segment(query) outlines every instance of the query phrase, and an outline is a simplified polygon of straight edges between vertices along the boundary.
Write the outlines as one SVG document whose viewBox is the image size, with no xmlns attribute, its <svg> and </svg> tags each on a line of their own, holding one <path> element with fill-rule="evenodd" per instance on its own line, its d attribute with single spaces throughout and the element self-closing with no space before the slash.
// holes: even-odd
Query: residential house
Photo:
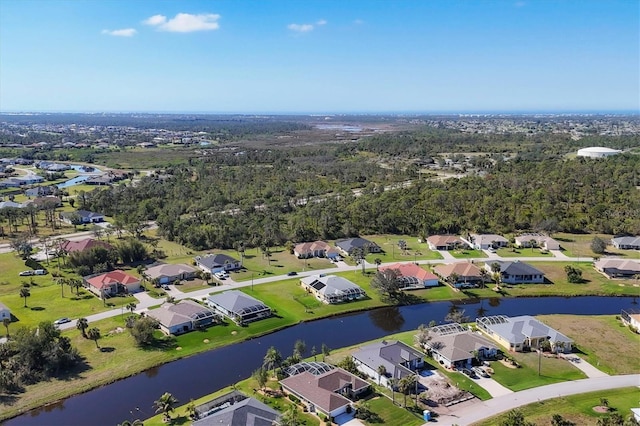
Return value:
<svg viewBox="0 0 640 426">
<path fill-rule="evenodd" d="M 269 317 L 272 313 L 270 308 L 260 301 L 238 290 L 232 290 L 221 293 L 218 293 L 208 297 L 205 303 L 212 308 L 224 316 L 239 324 L 243 324 Z"/>
<path fill-rule="evenodd" d="M 634 329 L 636 333 L 640 333 L 640 311 L 632 309 L 621 310 L 621 318 L 624 325 Z"/>
<path fill-rule="evenodd" d="M 186 264 L 159 264 L 148 268 L 145 272 L 146 276 L 151 280 L 158 279 L 160 284 L 164 284 L 171 283 L 177 280 L 180 281 L 190 279 L 195 277 L 196 269 Z"/>
<path fill-rule="evenodd" d="M 322 258 L 326 257 L 329 258 L 335 257 L 338 255 L 338 251 L 332 247 L 327 243 L 323 241 L 317 241 L 313 242 L 307 242 L 301 243 L 296 245 L 294 249 L 294 255 L 300 259 L 311 258 L 317 257 Z"/>
<path fill-rule="evenodd" d="M 416 374 L 415 371 L 424 367 L 424 362 L 425 354 L 402 342 L 396 340 L 392 341 L 387 341 L 384 340 L 364 346 L 352 354 L 353 359 L 359 371 L 374 379 L 377 382 L 385 386 L 389 386 L 389 380 L 399 380 L 407 376 Z"/>
<path fill-rule="evenodd" d="M 79 210 L 75 211 L 69 212 L 64 212 L 60 214 L 60 218 L 66 223 L 73 224 L 73 219 L 78 218 L 79 222 L 83 224 L 92 223 L 96 223 L 103 222 L 105 219 L 103 214 L 92 212 L 85 210 Z"/>
<path fill-rule="evenodd" d="M 309 371 L 305 371 L 299 374 L 281 380 L 280 384 L 286 393 L 293 394 L 303 402 L 311 413 L 321 413 L 327 417 L 334 418 L 346 412 L 355 399 L 369 391 L 370 385 L 364 380 L 340 368 L 336 368 L 329 371 L 316 375 Z"/>
<path fill-rule="evenodd" d="M 196 406 L 196 412 L 197 420 L 192 423 L 193 426 L 265 426 L 277 425 L 280 418 L 280 413 L 267 405 L 253 398 L 249 397 L 237 391 L 233 391 L 225 394 L 203 404 Z"/>
<path fill-rule="evenodd" d="M 611 242 L 614 247 L 618 249 L 629 249 L 640 250 L 640 236 L 624 236 L 622 237 L 617 237 L 612 239 Z"/>
<path fill-rule="evenodd" d="M 541 348 L 548 342 L 552 352 L 559 353 L 566 353 L 571 352 L 573 341 L 561 333 L 551 328 L 533 317 L 528 315 L 513 317 L 512 318 L 500 315 L 476 318 L 477 327 L 498 343 L 511 351 L 521 352 Z"/>
<path fill-rule="evenodd" d="M 537 247 L 546 250 L 560 250 L 560 246 L 559 242 L 548 236 L 542 234 L 536 233 L 526 233 L 515 237 L 515 246 L 525 248 Z"/>
<path fill-rule="evenodd" d="M 357 249 L 362 250 L 365 255 L 371 253 L 378 253 L 382 251 L 380 247 L 375 243 L 370 241 L 363 238 L 358 237 L 356 238 L 352 238 L 340 240 L 336 241 L 336 245 L 339 250 L 346 256 L 352 255 L 353 251 Z"/>
<path fill-rule="evenodd" d="M 203 256 L 196 256 L 195 258 L 196 266 L 205 272 L 213 274 L 213 273 L 223 271 L 231 271 L 241 269 L 242 265 L 240 261 L 232 257 L 222 253 L 215 254 L 211 253 Z"/>
<path fill-rule="evenodd" d="M 217 319 L 217 315 L 210 309 L 199 304 L 192 300 L 185 299 L 175 304 L 171 303 L 165 303 L 158 308 L 149 310 L 146 314 L 159 322 L 161 330 L 168 334 L 181 334 L 195 329 L 199 327 L 203 327 L 213 324 Z"/>
<path fill-rule="evenodd" d="M 631 260 L 619 259 L 609 259 L 605 258 L 599 260 L 594 263 L 594 267 L 600 272 L 601 272 L 610 278 L 633 278 L 640 275 L 640 262 Z"/>
<path fill-rule="evenodd" d="M 459 247 L 468 247 L 467 243 L 457 236 L 453 235 L 432 235 L 427 238 L 427 244 L 431 250 L 451 250 L 455 249 Z"/>
<path fill-rule="evenodd" d="M 351 301 L 366 297 L 365 291 L 355 284 L 348 280 L 342 277 L 331 275 L 314 275 L 300 279 L 301 284 L 304 289 L 315 295 L 317 299 L 325 303 L 330 304 Z"/>
<path fill-rule="evenodd" d="M 511 284 L 544 283 L 544 273 L 536 268 L 526 263 L 517 260 L 515 261 L 497 261 L 487 262 L 483 268 L 490 274 L 493 273 L 492 266 L 496 264 L 500 265 L 501 282 Z"/>
<path fill-rule="evenodd" d="M 434 267 L 434 272 L 446 283 L 456 288 L 461 288 L 474 287 L 483 282 L 485 274 L 474 264 L 470 262 L 457 262 L 459 263 L 444 264 L 440 264 Z"/>
<path fill-rule="evenodd" d="M 507 247 L 509 242 L 506 238 L 500 235 L 494 234 L 469 234 L 469 242 L 471 246 L 475 249 L 484 250 L 491 248 L 498 249 L 496 248 Z"/>
<path fill-rule="evenodd" d="M 463 326 L 457 323 L 452 323 L 429 328 L 427 332 L 429 338 L 423 345 L 429 352 L 434 359 L 447 368 L 467 368 L 471 367 L 474 359 L 493 359 L 497 355 L 498 347 L 492 342 L 478 332 L 474 332 Z"/>
<path fill-rule="evenodd" d="M 9 308 L 4 304 L 1 301 L 0 303 L 0 321 L 7 319 L 11 320 L 11 312 Z"/>
<path fill-rule="evenodd" d="M 67 240 L 60 242 L 60 249 L 68 253 L 78 252 L 91 249 L 97 247 L 102 247 L 108 250 L 114 249 L 114 247 L 106 242 L 91 238 L 86 238 L 81 240 L 75 241 L 67 241 Z"/>
<path fill-rule="evenodd" d="M 57 187 L 50 185 L 48 186 L 38 186 L 25 190 L 25 195 L 29 197 L 40 197 L 52 195 L 57 191 Z"/>
<path fill-rule="evenodd" d="M 439 280 L 437 276 L 414 263 L 397 263 L 388 266 L 380 267 L 380 271 L 391 270 L 396 270 L 398 274 L 401 285 L 401 290 L 417 289 L 421 288 L 439 286 Z"/>
<path fill-rule="evenodd" d="M 85 286 L 91 291 L 101 297 L 116 296 L 114 295 L 125 293 L 134 293 L 140 291 L 140 279 L 130 275 L 121 270 L 115 270 L 110 272 L 94 276 L 84 277 Z"/>
</svg>

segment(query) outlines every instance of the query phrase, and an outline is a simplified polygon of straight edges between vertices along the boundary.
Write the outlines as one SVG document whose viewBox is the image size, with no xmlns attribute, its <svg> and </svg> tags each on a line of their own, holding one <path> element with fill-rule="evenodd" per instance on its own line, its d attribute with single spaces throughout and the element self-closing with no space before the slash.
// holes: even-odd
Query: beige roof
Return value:
<svg viewBox="0 0 640 426">
<path fill-rule="evenodd" d="M 446 264 L 442 264 L 435 266 L 434 271 L 443 278 L 447 278 L 455 273 L 460 277 L 471 277 L 479 279 L 483 276 L 482 275 L 480 269 L 475 264 L 467 262 L 460 262 L 458 263 Z"/>
<path fill-rule="evenodd" d="M 175 276 L 180 275 L 184 273 L 193 273 L 196 271 L 195 268 L 185 264 L 161 264 L 152 267 L 146 270 L 145 273 L 150 279 L 159 278 L 165 276 Z"/>
<path fill-rule="evenodd" d="M 435 246 L 448 245 L 458 243 L 462 244 L 463 242 L 458 236 L 452 235 L 432 235 L 427 238 L 428 242 Z"/>
<path fill-rule="evenodd" d="M 440 336 L 441 335 L 434 335 L 432 340 L 428 341 L 427 345 L 440 354 L 452 362 L 466 360 L 473 357 L 473 352 L 482 348 L 497 349 L 497 346 L 487 339 L 469 331 L 460 333 Z"/>
</svg>

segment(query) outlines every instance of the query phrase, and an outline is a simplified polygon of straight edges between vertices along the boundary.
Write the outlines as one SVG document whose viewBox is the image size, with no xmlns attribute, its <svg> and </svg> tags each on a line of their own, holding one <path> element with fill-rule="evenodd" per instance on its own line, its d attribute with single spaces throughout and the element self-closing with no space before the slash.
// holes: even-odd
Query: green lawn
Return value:
<svg viewBox="0 0 640 426">
<path fill-rule="evenodd" d="M 396 426 L 405 426 L 420 425 L 424 423 L 424 419 L 416 413 L 403 408 L 399 405 L 403 403 L 403 397 L 401 393 L 397 392 L 395 394 L 395 405 L 387 396 L 377 395 L 367 400 L 371 411 L 377 414 L 380 416 L 382 424 Z M 408 406 L 413 407 L 413 402 L 409 396 L 407 396 Z M 381 424 L 377 422 L 375 423 L 365 423 L 368 424 Z"/>
<path fill-rule="evenodd" d="M 586 375 L 566 360 L 554 358 L 540 357 L 534 352 L 528 353 L 508 353 L 522 366 L 519 368 L 510 368 L 497 361 L 490 364 L 496 373 L 491 377 L 504 386 L 514 391 L 518 391 L 531 388 L 564 381 L 575 380 L 586 378 Z M 540 360 L 540 375 L 538 375 L 538 363 Z"/>
<path fill-rule="evenodd" d="M 601 405 L 600 398 L 607 398 L 610 407 L 626 419 L 630 414 L 630 409 L 638 406 L 639 392 L 637 388 L 630 388 L 614 389 L 601 392 L 594 392 L 562 397 L 534 403 L 519 408 L 527 420 L 541 426 L 548 426 L 552 425 L 551 419 L 554 414 L 560 414 L 563 418 L 581 426 L 594 426 L 598 424 L 598 420 L 608 416 L 608 414 L 594 412 L 593 407 Z M 474 424 L 476 426 L 499 426 L 506 418 L 506 413 Z"/>
<path fill-rule="evenodd" d="M 514 257 L 553 257 L 552 253 L 544 253 L 539 250 L 541 249 L 534 248 L 533 250 L 529 248 L 502 248 L 495 251 L 498 255 L 505 258 Z"/>
<path fill-rule="evenodd" d="M 539 316 L 541 321 L 573 339 L 581 357 L 591 364 L 608 374 L 632 374 L 640 371 L 640 358 L 637 351 L 640 347 L 640 336 L 624 326 L 615 315 L 590 316 L 551 315 Z M 601 338 L 606 335 L 606 339 Z"/>
<path fill-rule="evenodd" d="M 450 250 L 451 255 L 457 259 L 465 259 L 482 258 L 486 258 L 487 256 L 482 250 L 472 249 L 466 249 L 462 250 Z"/>
<path fill-rule="evenodd" d="M 442 259 L 442 256 L 436 251 L 430 251 L 426 243 L 419 243 L 418 238 L 406 235 L 396 235 L 387 234 L 383 235 L 371 235 L 363 236 L 363 238 L 376 243 L 383 251 L 383 253 L 372 253 L 366 256 L 367 263 L 375 263 L 375 259 L 379 258 L 383 263 L 400 262 L 422 260 L 431 260 Z M 398 242 L 403 239 L 407 244 L 406 250 L 404 252 L 398 247 Z"/>
</svg>

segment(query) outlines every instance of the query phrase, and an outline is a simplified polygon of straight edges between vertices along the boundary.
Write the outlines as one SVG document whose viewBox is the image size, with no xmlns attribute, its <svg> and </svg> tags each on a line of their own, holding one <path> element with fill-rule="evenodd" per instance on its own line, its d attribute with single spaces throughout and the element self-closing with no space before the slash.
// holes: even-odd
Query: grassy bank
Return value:
<svg viewBox="0 0 640 426">
<path fill-rule="evenodd" d="M 552 426 L 552 415 L 558 414 L 577 425 L 586 426 L 594 426 L 598 424 L 599 419 L 605 418 L 615 411 L 625 418 L 629 416 L 631 407 L 637 407 L 638 397 L 638 388 L 630 388 L 614 389 L 601 392 L 595 392 L 575 395 L 538 402 L 518 408 L 527 420 L 539 426 Z M 474 426 L 499 426 L 506 418 L 506 413 L 481 422 L 475 423 Z M 610 407 L 615 410 L 608 413 L 598 413 L 593 408 L 602 404 L 599 398 L 606 398 Z"/>
</svg>

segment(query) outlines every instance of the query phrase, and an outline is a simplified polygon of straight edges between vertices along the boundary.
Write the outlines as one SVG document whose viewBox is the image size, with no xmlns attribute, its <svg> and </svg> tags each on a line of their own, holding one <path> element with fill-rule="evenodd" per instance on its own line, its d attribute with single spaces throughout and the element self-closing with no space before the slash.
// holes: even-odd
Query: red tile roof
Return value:
<svg viewBox="0 0 640 426">
<path fill-rule="evenodd" d="M 141 280 L 128 274 L 121 270 L 116 270 L 88 279 L 87 282 L 93 287 L 99 289 L 114 283 L 119 283 L 124 285 L 137 283 Z"/>
<path fill-rule="evenodd" d="M 383 271 L 389 269 L 394 269 L 398 271 L 401 277 L 414 277 L 418 279 L 423 281 L 428 280 L 436 280 L 439 278 L 437 276 L 427 271 L 418 265 L 414 263 L 398 263 L 390 265 L 379 268 Z"/>
</svg>

